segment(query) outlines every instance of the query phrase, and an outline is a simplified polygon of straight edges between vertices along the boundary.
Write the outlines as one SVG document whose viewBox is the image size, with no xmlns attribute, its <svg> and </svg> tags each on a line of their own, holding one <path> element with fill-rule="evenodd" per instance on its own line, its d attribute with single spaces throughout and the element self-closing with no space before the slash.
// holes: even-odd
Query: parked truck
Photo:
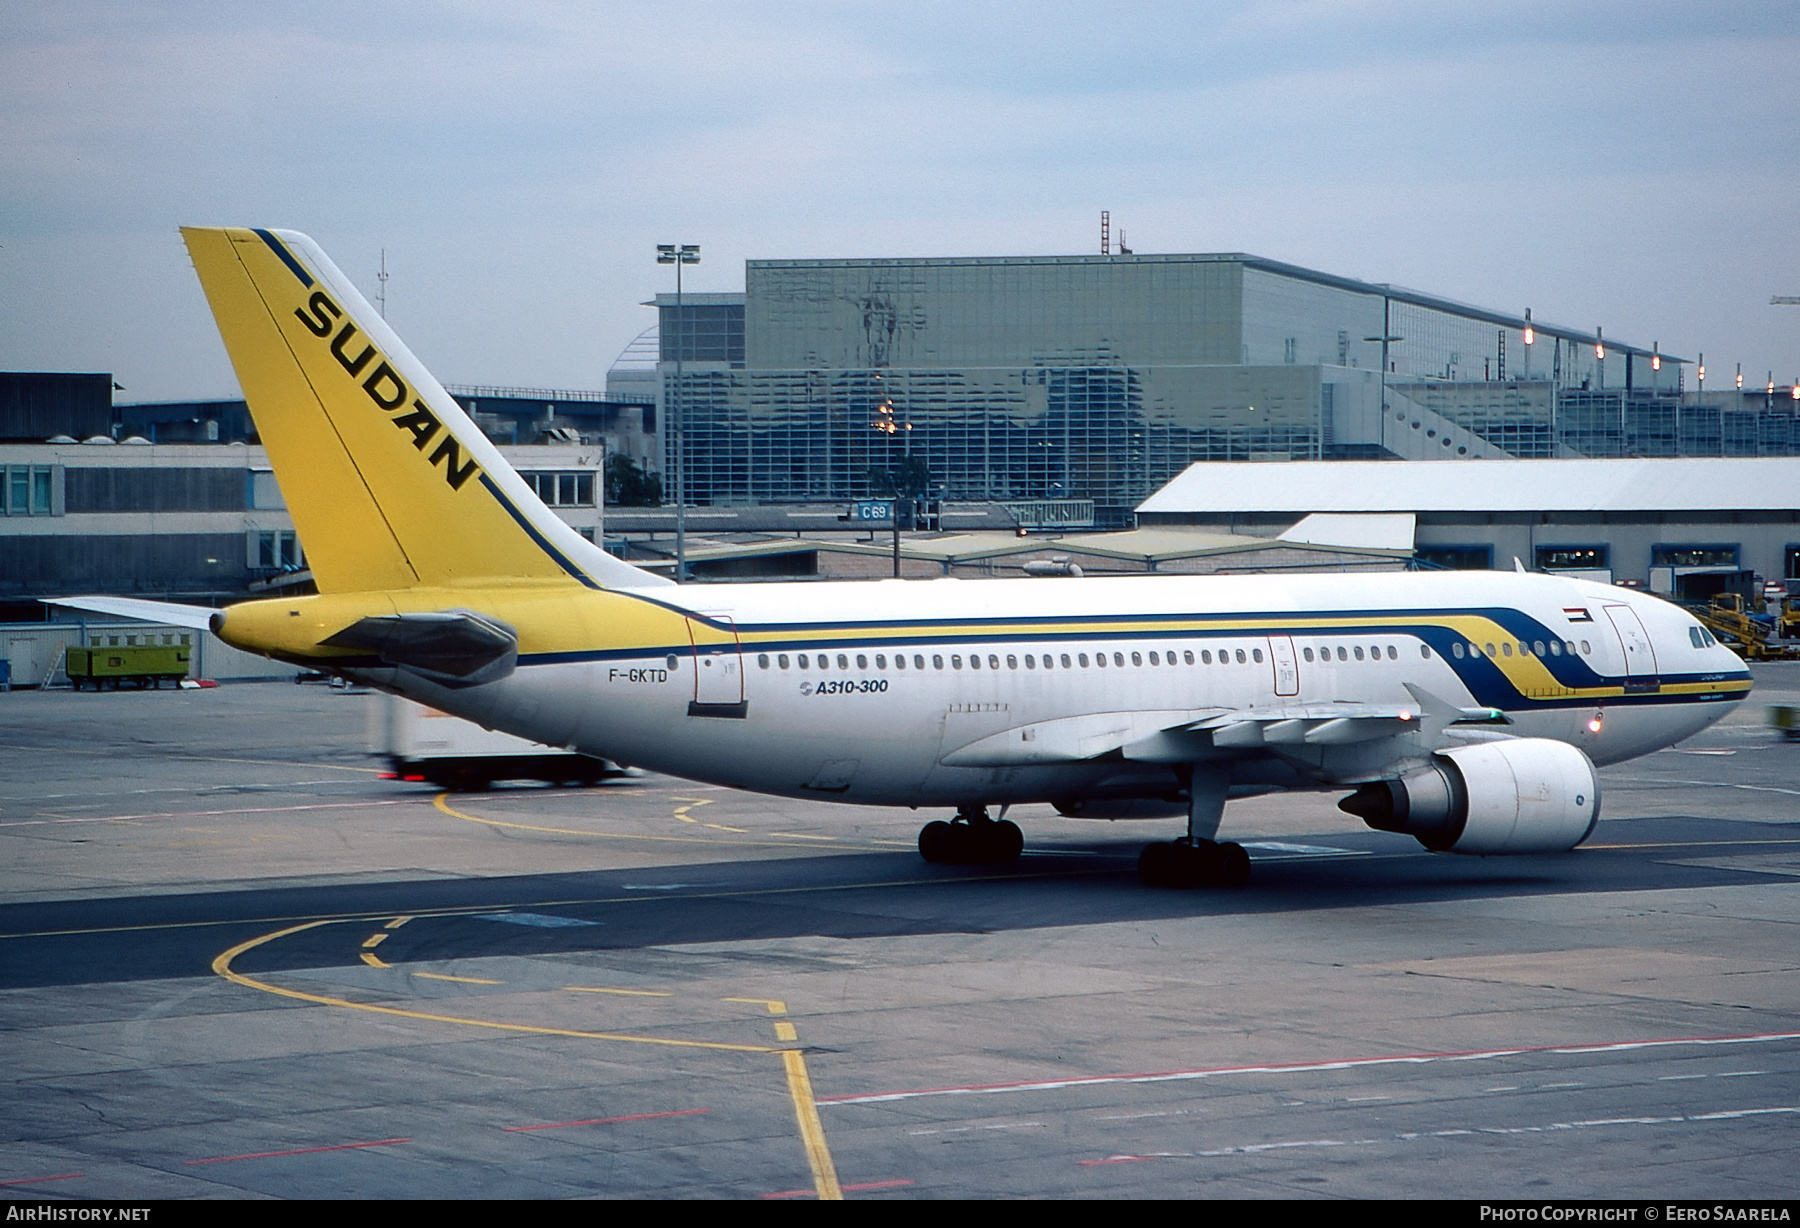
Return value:
<svg viewBox="0 0 1800 1228">
<path fill-rule="evenodd" d="M 562 785 L 587 785 L 632 771 L 609 761 L 533 742 L 493 730 L 396 696 L 380 695 L 371 708 L 371 741 L 377 753 L 385 758 L 400 779 L 429 782 L 458 791 L 482 790 L 499 780 L 535 780 Z"/>
</svg>

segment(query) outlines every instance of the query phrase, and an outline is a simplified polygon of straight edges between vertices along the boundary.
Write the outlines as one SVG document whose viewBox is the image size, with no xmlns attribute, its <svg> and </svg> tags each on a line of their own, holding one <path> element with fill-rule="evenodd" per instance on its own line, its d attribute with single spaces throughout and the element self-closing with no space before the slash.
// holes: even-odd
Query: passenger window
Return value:
<svg viewBox="0 0 1800 1228">
<path fill-rule="evenodd" d="M 1346 648 L 1340 645 L 1336 649 L 1336 653 L 1338 661 L 1348 661 L 1348 654 Z"/>
<path fill-rule="evenodd" d="M 1245 663 L 1246 659 L 1246 651 L 1240 648 L 1235 650 L 1235 658 L 1238 663 Z"/>
<path fill-rule="evenodd" d="M 1484 651 L 1486 656 L 1491 659 L 1495 656 L 1496 649 L 1493 643 L 1489 642 L 1484 645 Z"/>
<path fill-rule="evenodd" d="M 1095 663 L 1097 667 L 1103 668 L 1108 664 L 1106 654 L 1098 652 L 1095 656 Z"/>
<path fill-rule="evenodd" d="M 1089 665 L 1089 659 L 1086 653 L 1080 653 L 1078 656 L 1078 661 L 1081 668 L 1087 668 Z"/>
<path fill-rule="evenodd" d="M 866 670 L 868 666 L 866 654 L 858 654 L 856 657 L 856 665 L 859 670 Z"/>
<path fill-rule="evenodd" d="M 884 654 L 877 654 L 875 658 L 877 669 L 885 670 L 887 667 L 887 662 Z"/>
<path fill-rule="evenodd" d="M 1201 659 L 1203 664 L 1209 665 L 1213 663 L 1212 654 L 1210 650 L 1202 650 L 1201 655 Z"/>
<path fill-rule="evenodd" d="M 941 655 L 934 654 L 932 658 L 934 668 L 940 670 L 944 668 L 943 659 Z M 960 668 L 960 663 L 958 662 L 955 668 Z"/>
<path fill-rule="evenodd" d="M 674 671 L 678 670 L 679 664 L 678 658 L 676 654 L 670 653 L 666 659 L 666 666 L 670 671 Z"/>
<path fill-rule="evenodd" d="M 1033 654 L 1026 654 L 1024 658 L 1025 667 L 1029 670 L 1035 668 L 1035 662 Z M 1050 658 L 1046 655 L 1045 659 L 1048 664 Z"/>
<path fill-rule="evenodd" d="M 1398 660 L 1398 652 L 1397 647 L 1390 645 L 1387 648 L 1387 652 L 1389 660 Z"/>
<path fill-rule="evenodd" d="M 894 661 L 895 668 L 898 670 L 904 670 L 907 666 L 906 658 L 904 654 L 896 654 Z"/>
<path fill-rule="evenodd" d="M 1143 665 L 1141 654 L 1135 651 L 1131 653 L 1131 660 L 1134 667 Z"/>
<path fill-rule="evenodd" d="M 797 661 L 798 667 L 803 670 L 810 668 L 808 654 L 798 654 Z"/>
<path fill-rule="evenodd" d="M 837 665 L 840 670 L 847 670 L 849 667 L 846 655 L 840 653 L 837 657 Z M 859 664 L 861 664 L 861 658 L 859 658 Z"/>
<path fill-rule="evenodd" d="M 777 658 L 777 662 L 780 669 L 785 670 L 790 669 L 790 662 L 789 657 L 785 654 L 780 654 Z"/>
<path fill-rule="evenodd" d="M 997 654 L 988 654 L 987 660 L 989 668 L 995 670 L 999 669 L 999 662 Z"/>
<path fill-rule="evenodd" d="M 1591 646 L 1589 641 L 1584 640 L 1579 643 L 1582 655 L 1591 655 Z"/>
<path fill-rule="evenodd" d="M 1562 655 L 1562 642 L 1553 640 L 1549 642 L 1549 647 L 1552 655 Z"/>
<path fill-rule="evenodd" d="M 1123 654 L 1118 652 L 1113 652 L 1112 657 L 1114 666 L 1122 668 L 1124 664 Z"/>
<path fill-rule="evenodd" d="M 1453 642 L 1452 649 L 1453 655 L 1460 660 L 1464 655 L 1464 648 L 1461 641 Z"/>
<path fill-rule="evenodd" d="M 1183 657 L 1186 665 L 1192 666 L 1195 662 L 1194 653 L 1190 650 L 1184 650 Z"/>
<path fill-rule="evenodd" d="M 1303 659 L 1307 662 L 1312 662 L 1314 658 L 1313 648 L 1307 647 L 1303 649 Z"/>
<path fill-rule="evenodd" d="M 976 670 L 981 669 L 981 659 L 979 655 L 971 654 L 970 660 L 970 668 Z M 959 658 L 953 657 L 953 662 Z"/>
<path fill-rule="evenodd" d="M 1158 653 L 1152 650 L 1148 655 L 1149 657 L 1149 664 L 1153 666 L 1160 664 Z"/>
<path fill-rule="evenodd" d="M 1067 669 L 1071 668 L 1071 659 L 1069 654 L 1065 653 L 1061 655 L 1061 664 L 1062 668 Z M 1083 657 L 1082 662 L 1085 666 L 1085 657 Z"/>
<path fill-rule="evenodd" d="M 923 656 L 919 654 L 915 654 L 914 659 L 914 667 L 922 670 L 924 667 L 924 661 Z M 942 662 L 941 657 L 935 657 L 933 658 L 937 668 L 942 668 Z"/>
<path fill-rule="evenodd" d="M 1015 654 L 1007 654 L 1006 660 L 1008 669 L 1016 670 L 1018 667 L 1018 660 Z"/>
<path fill-rule="evenodd" d="M 1420 651 L 1422 659 L 1429 659 L 1431 656 L 1431 650 L 1427 644 L 1420 643 Z"/>
<path fill-rule="evenodd" d="M 1511 642 L 1502 642 L 1501 646 L 1502 654 L 1506 657 L 1511 657 L 1513 654 L 1513 647 Z"/>
<path fill-rule="evenodd" d="M 768 654 L 759 654 L 758 659 L 759 668 L 766 670 L 770 667 L 770 658 Z"/>
<path fill-rule="evenodd" d="M 1364 652 L 1362 646 L 1356 646 L 1353 650 L 1354 658 L 1359 661 L 1364 660 Z"/>
<path fill-rule="evenodd" d="M 1263 654 L 1260 648 L 1254 648 L 1252 651 L 1252 656 L 1255 662 L 1260 663 L 1263 661 Z"/>
</svg>

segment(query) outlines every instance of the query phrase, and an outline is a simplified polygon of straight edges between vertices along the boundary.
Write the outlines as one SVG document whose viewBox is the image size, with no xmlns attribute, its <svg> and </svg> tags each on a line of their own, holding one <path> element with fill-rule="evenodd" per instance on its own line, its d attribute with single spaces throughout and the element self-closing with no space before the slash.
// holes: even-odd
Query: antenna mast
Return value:
<svg viewBox="0 0 1800 1228">
<path fill-rule="evenodd" d="M 386 293 L 386 285 L 389 279 L 389 275 L 385 268 L 385 248 L 382 248 L 380 259 L 380 270 L 377 276 L 379 287 L 377 296 L 379 313 L 385 321 Z"/>
</svg>

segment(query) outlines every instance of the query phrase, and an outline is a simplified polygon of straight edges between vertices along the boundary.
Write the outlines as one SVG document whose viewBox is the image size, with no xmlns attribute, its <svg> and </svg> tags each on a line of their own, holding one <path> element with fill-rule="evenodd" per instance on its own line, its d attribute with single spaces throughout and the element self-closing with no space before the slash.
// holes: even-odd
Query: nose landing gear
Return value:
<svg viewBox="0 0 1800 1228">
<path fill-rule="evenodd" d="M 1022 851 L 1023 837 L 1019 826 L 1007 820 L 995 821 L 989 817 L 984 806 L 966 806 L 959 809 L 956 819 L 951 822 L 935 821 L 926 825 L 919 834 L 918 847 L 922 859 L 935 864 L 1005 864 L 1016 860 Z"/>
</svg>

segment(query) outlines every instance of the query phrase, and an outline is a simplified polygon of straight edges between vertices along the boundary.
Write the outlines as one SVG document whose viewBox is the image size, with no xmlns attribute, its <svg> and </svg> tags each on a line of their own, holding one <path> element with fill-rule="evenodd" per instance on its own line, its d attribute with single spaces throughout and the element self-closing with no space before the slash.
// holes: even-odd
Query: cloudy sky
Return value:
<svg viewBox="0 0 1800 1228">
<path fill-rule="evenodd" d="M 182 224 L 270 225 L 309 232 L 370 295 L 385 248 L 390 322 L 443 381 L 597 389 L 618 352 L 652 320 L 640 302 L 673 282 L 652 258 L 657 241 L 703 244 L 689 289 L 741 290 L 745 258 L 1047 254 L 1096 251 L 1101 208 L 1139 252 L 1241 251 L 1534 315 L 1690 357 L 1703 350 L 1715 389 L 1741 360 L 1749 382 L 1800 376 L 1800 307 L 1770 307 L 1771 294 L 1800 294 L 1800 8 L 1790 0 L 1513 1 L 1258 0 L 1254 3 L 705 3 L 436 2 L 256 4 L 9 0 L 0 14 L 0 368 L 115 371 L 123 401 L 235 396 L 236 385 L 175 229 Z"/>
</svg>

